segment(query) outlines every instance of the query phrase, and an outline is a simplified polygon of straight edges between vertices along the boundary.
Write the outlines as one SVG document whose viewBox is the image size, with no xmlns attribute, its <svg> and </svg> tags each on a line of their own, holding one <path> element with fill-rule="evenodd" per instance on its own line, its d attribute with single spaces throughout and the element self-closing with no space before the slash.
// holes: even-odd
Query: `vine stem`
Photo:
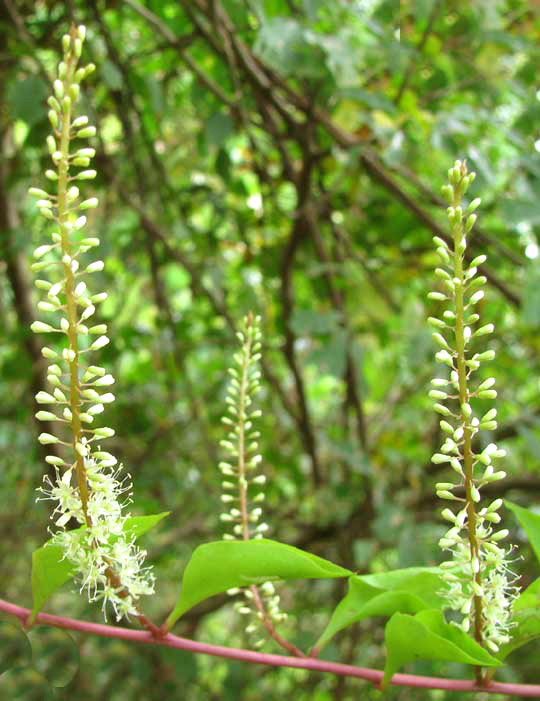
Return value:
<svg viewBox="0 0 540 701">
<path fill-rule="evenodd" d="M 366 680 L 378 685 L 383 677 L 383 671 L 310 658 L 291 657 L 203 643 L 180 637 L 169 633 L 160 638 L 155 638 L 148 632 L 82 621 L 44 613 L 39 613 L 36 621 L 41 624 L 98 636 L 126 640 L 132 642 L 158 645 L 238 661 L 275 667 L 287 667 L 307 670 Z M 540 685 L 489 682 L 484 686 L 469 680 L 458 680 L 403 674 L 395 674 L 390 683 L 396 686 L 468 692 L 479 692 L 511 695 L 527 698 L 540 698 Z M 23 623 L 30 613 L 29 610 L 4 600 L 0 599 L 0 610 L 8 615 L 18 617 Z"/>
</svg>

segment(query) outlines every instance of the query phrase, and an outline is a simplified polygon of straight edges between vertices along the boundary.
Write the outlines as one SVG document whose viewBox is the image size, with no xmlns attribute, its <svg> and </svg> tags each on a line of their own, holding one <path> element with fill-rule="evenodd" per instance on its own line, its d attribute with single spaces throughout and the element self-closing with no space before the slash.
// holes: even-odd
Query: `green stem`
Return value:
<svg viewBox="0 0 540 701">
<path fill-rule="evenodd" d="M 473 476 L 473 467 L 474 457 L 472 447 L 472 431 L 470 427 L 470 417 L 465 413 L 464 406 L 469 404 L 469 394 L 467 382 L 467 373 L 465 343 L 465 324 L 464 315 L 465 311 L 464 296 L 465 276 L 464 278 L 462 243 L 464 239 L 463 225 L 461 220 L 454 224 L 454 256 L 455 302 L 456 311 L 455 330 L 457 357 L 457 367 L 461 421 L 463 428 L 463 447 L 464 481 L 466 501 L 468 533 L 471 557 L 471 561 L 480 563 L 479 550 L 479 545 L 476 533 L 477 521 L 472 491 L 474 485 Z M 482 596 L 474 595 L 474 638 L 480 645 L 483 641 Z M 483 672 L 481 667 L 476 667 L 476 673 L 478 684 L 483 682 Z M 461 194 L 456 192 L 453 203 L 454 207 L 460 206 Z M 480 570 L 474 574 L 474 581 L 481 586 L 481 574 Z"/>
<path fill-rule="evenodd" d="M 241 350 L 243 354 L 239 392 L 238 409 L 238 440 L 237 444 L 238 456 L 238 467 L 239 499 L 241 516 L 242 534 L 243 540 L 249 540 L 250 536 L 247 491 L 245 441 L 246 401 L 248 382 L 248 375 L 252 341 L 249 335 L 249 320 L 246 331 L 247 335 L 246 343 Z"/>
<path fill-rule="evenodd" d="M 72 443 L 76 461 L 76 468 L 78 484 L 83 512 L 87 526 L 91 525 L 88 510 L 89 492 L 83 456 L 76 450 L 76 445 L 81 442 L 82 434 L 82 429 L 80 417 L 80 394 L 78 333 L 77 329 L 78 321 L 77 308 L 74 291 L 75 287 L 75 277 L 70 263 L 63 262 L 68 326 L 67 336 L 69 349 L 74 353 L 73 359 L 68 361 L 70 377 L 70 395 L 69 404 L 71 412 Z M 71 119 L 71 101 L 64 101 L 63 106 L 60 144 L 59 149 L 61 156 L 58 166 L 58 220 L 61 238 L 62 256 L 68 256 L 71 262 L 72 250 L 68 225 L 68 208 L 67 193 L 69 181 L 69 154 Z M 65 82 L 65 91 L 68 96 L 77 60 L 71 51 L 67 60 L 67 74 Z"/>
</svg>

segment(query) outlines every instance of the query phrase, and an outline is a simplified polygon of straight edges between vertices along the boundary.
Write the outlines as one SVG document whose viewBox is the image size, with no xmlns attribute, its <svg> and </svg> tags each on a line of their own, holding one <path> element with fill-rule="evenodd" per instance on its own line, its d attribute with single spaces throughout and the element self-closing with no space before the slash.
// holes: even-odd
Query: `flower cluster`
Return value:
<svg viewBox="0 0 540 701">
<path fill-rule="evenodd" d="M 111 603 L 118 619 L 125 615 L 137 614 L 136 602 L 140 595 L 152 593 L 154 580 L 148 569 L 141 568 L 145 555 L 123 531 L 127 516 L 123 515 L 119 497 L 130 490 L 129 476 L 121 479 L 114 455 L 100 449 L 98 443 L 114 435 L 114 429 L 105 426 L 94 427 L 94 421 L 115 398 L 113 394 L 105 390 L 115 382 L 102 366 L 81 363 L 83 356 L 109 344 L 106 324 L 90 324 L 98 304 L 107 298 L 106 292 L 91 294 L 83 277 L 104 269 L 103 261 L 83 262 L 84 254 L 99 244 L 99 239 L 83 235 L 86 219 L 82 212 L 98 206 L 97 198 L 82 199 L 76 182 L 96 178 L 96 171 L 88 168 L 95 151 L 86 145 L 71 149 L 72 142 L 94 136 L 96 132 L 86 116 L 73 117 L 72 113 L 80 92 L 80 82 L 94 71 L 93 63 L 78 69 L 86 29 L 82 25 L 63 37 L 63 56 L 54 85 L 54 95 L 49 98 L 49 118 L 53 132 L 46 140 L 54 167 L 44 172 L 56 193 L 36 188 L 30 190 L 42 215 L 54 225 L 50 243 L 35 249 L 32 269 L 44 275 L 34 283 L 45 296 L 38 304 L 39 310 L 52 316 L 47 322 L 36 321 L 30 326 L 34 332 L 57 334 L 63 341 L 61 351 L 45 346 L 42 354 L 51 362 L 47 374 L 50 392 L 41 391 L 35 396 L 38 404 L 49 405 L 51 410 L 39 410 L 36 415 L 39 420 L 61 423 L 60 436 L 42 432 L 38 440 L 42 445 L 59 444 L 64 456 L 48 455 L 45 460 L 56 469 L 56 482 L 45 477 L 46 487 L 40 489 L 46 498 L 57 502 L 53 517 L 58 528 L 54 541 L 63 545 L 68 559 L 76 566 L 91 600 L 103 599 L 104 612 L 107 602 Z M 65 527 L 72 518 L 85 528 L 66 532 Z"/>
<path fill-rule="evenodd" d="M 219 468 L 223 476 L 221 500 L 227 510 L 219 517 L 231 530 L 222 537 L 226 540 L 262 539 L 269 528 L 268 524 L 261 522 L 262 510 L 265 494 L 260 488 L 266 483 L 265 475 L 256 473 L 262 459 L 258 451 L 260 433 L 254 429 L 253 421 L 261 415 L 261 411 L 252 408 L 253 399 L 260 388 L 260 371 L 258 365 L 261 347 L 260 318 L 249 314 L 243 321 L 237 337 L 241 347 L 234 356 L 234 366 L 229 368 L 230 380 L 226 395 L 227 413 L 221 420 L 229 429 L 227 437 L 219 443 L 227 454 L 227 461 L 219 462 Z M 263 620 L 267 614 L 273 622 L 283 621 L 287 616 L 279 610 L 279 598 L 271 581 L 242 591 L 246 602 L 237 602 L 236 607 L 241 614 L 252 614 L 252 604 L 258 609 L 257 616 Z M 246 629 L 249 634 L 255 632 L 257 625 L 251 623 Z M 240 590 L 235 589 L 228 591 L 232 595 L 238 594 Z M 250 488 L 256 492 L 250 498 Z M 264 599 L 264 611 L 259 607 Z"/>
<path fill-rule="evenodd" d="M 474 308 L 484 296 L 485 277 L 476 273 L 487 257 L 483 254 L 466 263 L 467 236 L 474 226 L 480 199 L 474 199 L 463 209 L 462 198 L 476 175 L 468 172 L 465 162 L 457 161 L 448 173 L 449 182 L 441 189 L 449 204 L 447 214 L 454 244 L 450 248 L 442 238 L 433 237 L 442 266 L 434 270 L 442 285 L 442 291 L 430 292 L 429 298 L 449 305 L 440 318 L 429 317 L 429 322 L 434 327 L 433 338 L 440 347 L 436 359 L 450 368 L 447 377 L 433 379 L 430 397 L 436 401 L 435 410 L 444 417 L 439 423 L 446 437 L 440 451 L 432 456 L 432 463 L 447 464 L 457 474 L 457 481 L 440 482 L 435 486 L 440 499 L 456 502 L 457 511 L 445 507 L 441 514 L 452 526 L 440 541 L 440 547 L 452 553 L 452 559 L 441 564 L 448 587 L 448 599 L 450 606 L 462 615 L 460 626 L 465 632 L 472 628 L 475 638 L 493 651 L 497 651 L 500 645 L 509 641 L 510 618 L 515 589 L 512 584 L 515 579 L 507 565 L 509 550 L 499 543 L 508 535 L 507 529 L 495 530 L 501 519 L 498 512 L 503 500 L 497 499 L 480 508 L 482 486 L 505 478 L 506 472 L 496 470 L 494 462 L 506 453 L 492 443 L 477 453 L 473 440 L 479 431 L 497 429 L 496 408 L 482 410 L 478 417 L 473 409 L 474 400 L 493 400 L 497 395 L 492 377 L 479 381 L 473 390 L 469 385 L 470 377 L 479 370 L 482 363 L 495 357 L 494 351 L 473 352 L 471 348 L 476 340 L 493 332 L 493 324 L 479 325 L 479 315 Z M 463 497 L 454 493 L 459 487 Z"/>
</svg>

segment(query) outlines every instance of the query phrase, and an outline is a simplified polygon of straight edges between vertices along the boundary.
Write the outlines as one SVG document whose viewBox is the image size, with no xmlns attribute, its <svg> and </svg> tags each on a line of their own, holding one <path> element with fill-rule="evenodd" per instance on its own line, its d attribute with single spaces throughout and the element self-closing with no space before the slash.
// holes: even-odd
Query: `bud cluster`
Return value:
<svg viewBox="0 0 540 701">
<path fill-rule="evenodd" d="M 456 511 L 445 507 L 441 516 L 452 525 L 439 544 L 442 549 L 452 552 L 452 560 L 441 564 L 448 587 L 449 605 L 461 614 L 460 627 L 467 632 L 472 627 L 476 640 L 494 651 L 509 640 L 511 605 L 516 592 L 512 584 L 515 578 L 506 565 L 509 550 L 499 543 L 509 534 L 506 529 L 496 529 L 501 520 L 498 511 L 503 501 L 498 498 L 486 506 L 480 506 L 482 486 L 505 478 L 506 472 L 496 469 L 494 463 L 506 454 L 492 442 L 476 453 L 472 442 L 478 431 L 497 429 L 496 408 L 475 412 L 476 400 L 492 400 L 496 398 L 495 381 L 492 377 L 479 381 L 471 389 L 470 382 L 483 363 L 496 357 L 493 349 L 477 353 L 472 350 L 476 340 L 493 332 L 493 324 L 480 325 L 476 306 L 484 296 L 485 277 L 476 273 L 487 257 L 481 254 L 466 265 L 467 237 L 477 220 L 474 212 L 480 204 L 480 198 L 473 199 L 467 207 L 462 207 L 462 198 L 475 177 L 474 173 L 468 173 L 465 161 L 456 161 L 448 174 L 449 182 L 441 189 L 449 204 L 447 215 L 453 238 L 452 248 L 440 237 L 433 237 L 441 264 L 434 272 L 441 282 L 442 291 L 431 292 L 427 297 L 447 305 L 440 318 L 431 317 L 427 320 L 434 329 L 433 338 L 440 348 L 435 358 L 449 368 L 447 377 L 433 379 L 429 396 L 436 401 L 434 408 L 443 418 L 439 424 L 446 437 L 439 451 L 432 456 L 432 463 L 450 466 L 455 474 L 454 480 L 436 484 L 437 497 L 456 503 Z M 458 487 L 463 496 L 453 493 Z"/>
<path fill-rule="evenodd" d="M 227 455 L 227 460 L 218 464 L 223 477 L 221 501 L 227 509 L 219 518 L 230 530 L 222 536 L 226 540 L 245 540 L 263 538 L 269 527 L 267 523 L 261 521 L 265 493 L 262 489 L 267 481 L 265 475 L 256 472 L 262 461 L 259 449 L 260 432 L 254 428 L 254 420 L 261 416 L 261 411 L 252 408 L 254 397 L 260 389 L 260 374 L 259 365 L 261 346 L 260 318 L 249 314 L 243 320 L 237 335 L 240 347 L 233 357 L 234 365 L 227 371 L 231 375 L 226 396 L 227 412 L 221 421 L 229 428 L 227 437 L 219 443 Z M 264 620 L 267 615 L 274 622 L 285 620 L 286 615 L 279 610 L 279 598 L 271 581 L 242 591 L 246 601 L 237 602 L 236 607 L 240 614 L 248 615 L 253 613 L 252 604 L 257 610 L 256 616 Z M 256 624 L 249 624 L 246 629 L 249 634 L 257 630 Z M 241 591 L 233 588 L 228 594 L 235 595 Z M 264 600 L 264 612 L 259 606 Z"/>
<path fill-rule="evenodd" d="M 79 98 L 81 81 L 94 71 L 94 64 L 77 68 L 86 31 L 83 25 L 63 37 L 63 55 L 48 103 L 50 110 L 48 114 L 53 133 L 47 137 L 47 146 L 54 166 L 44 173 L 55 193 L 32 187 L 29 192 L 36 198 L 39 212 L 54 225 L 50 243 L 38 246 L 34 252 L 33 271 L 44 275 L 34 283 L 44 296 L 38 304 L 39 310 L 48 315 L 47 321 L 36 320 L 30 327 L 36 333 L 58 334 L 60 349 L 44 347 L 42 353 L 50 363 L 46 376 L 51 390 L 37 392 L 36 402 L 49 408 L 36 412 L 37 419 L 62 424 L 61 437 L 42 432 L 37 440 L 43 445 L 60 444 L 63 456 L 49 455 L 46 460 L 56 471 L 56 482 L 45 477 L 46 487 L 39 489 L 47 498 L 57 502 L 53 515 L 57 527 L 56 542 L 64 544 L 67 558 L 76 565 L 82 578 L 82 588 L 88 589 L 90 600 L 103 599 L 103 608 L 110 601 L 119 620 L 124 615 L 137 614 L 136 603 L 139 596 L 153 592 L 153 575 L 140 567 L 145 556 L 123 532 L 125 520 L 118 497 L 131 489 L 127 478 L 120 478 L 116 458 L 97 444 L 114 435 L 114 429 L 105 426 L 95 427 L 93 422 L 116 397 L 107 389 L 115 382 L 102 366 L 82 363 L 83 355 L 99 350 L 109 343 L 106 324 L 91 322 L 98 304 L 108 298 L 105 292 L 91 294 L 83 277 L 104 269 L 104 261 L 83 262 L 84 255 L 99 244 L 99 239 L 85 236 L 86 216 L 81 212 L 98 207 L 97 197 L 82 198 L 76 182 L 96 178 L 96 171 L 88 168 L 95 151 L 87 146 L 72 147 L 72 142 L 94 136 L 96 132 L 86 116 L 72 117 L 72 111 Z M 63 530 L 71 518 L 87 527 L 75 533 Z"/>
</svg>

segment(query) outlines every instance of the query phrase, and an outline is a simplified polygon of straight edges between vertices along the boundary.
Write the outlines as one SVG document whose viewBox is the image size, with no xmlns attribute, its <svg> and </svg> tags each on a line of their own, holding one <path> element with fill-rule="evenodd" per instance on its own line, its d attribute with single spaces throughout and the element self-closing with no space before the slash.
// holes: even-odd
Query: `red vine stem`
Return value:
<svg viewBox="0 0 540 701">
<path fill-rule="evenodd" d="M 127 640 L 132 642 L 152 644 L 250 663 L 278 667 L 286 667 L 303 669 L 362 679 L 377 684 L 383 679 L 383 671 L 310 658 L 302 658 L 277 655 L 198 642 L 171 634 L 158 638 L 147 631 L 139 631 L 101 624 L 87 622 L 43 613 L 37 615 L 38 623 L 100 636 Z M 439 689 L 453 691 L 494 693 L 518 696 L 525 698 L 540 698 L 540 685 L 536 685 L 490 682 L 485 686 L 479 686 L 472 680 L 458 680 L 403 674 L 395 674 L 391 681 L 391 685 L 431 689 Z M 0 611 L 19 618 L 23 624 L 30 614 L 30 610 L 0 599 Z"/>
</svg>

